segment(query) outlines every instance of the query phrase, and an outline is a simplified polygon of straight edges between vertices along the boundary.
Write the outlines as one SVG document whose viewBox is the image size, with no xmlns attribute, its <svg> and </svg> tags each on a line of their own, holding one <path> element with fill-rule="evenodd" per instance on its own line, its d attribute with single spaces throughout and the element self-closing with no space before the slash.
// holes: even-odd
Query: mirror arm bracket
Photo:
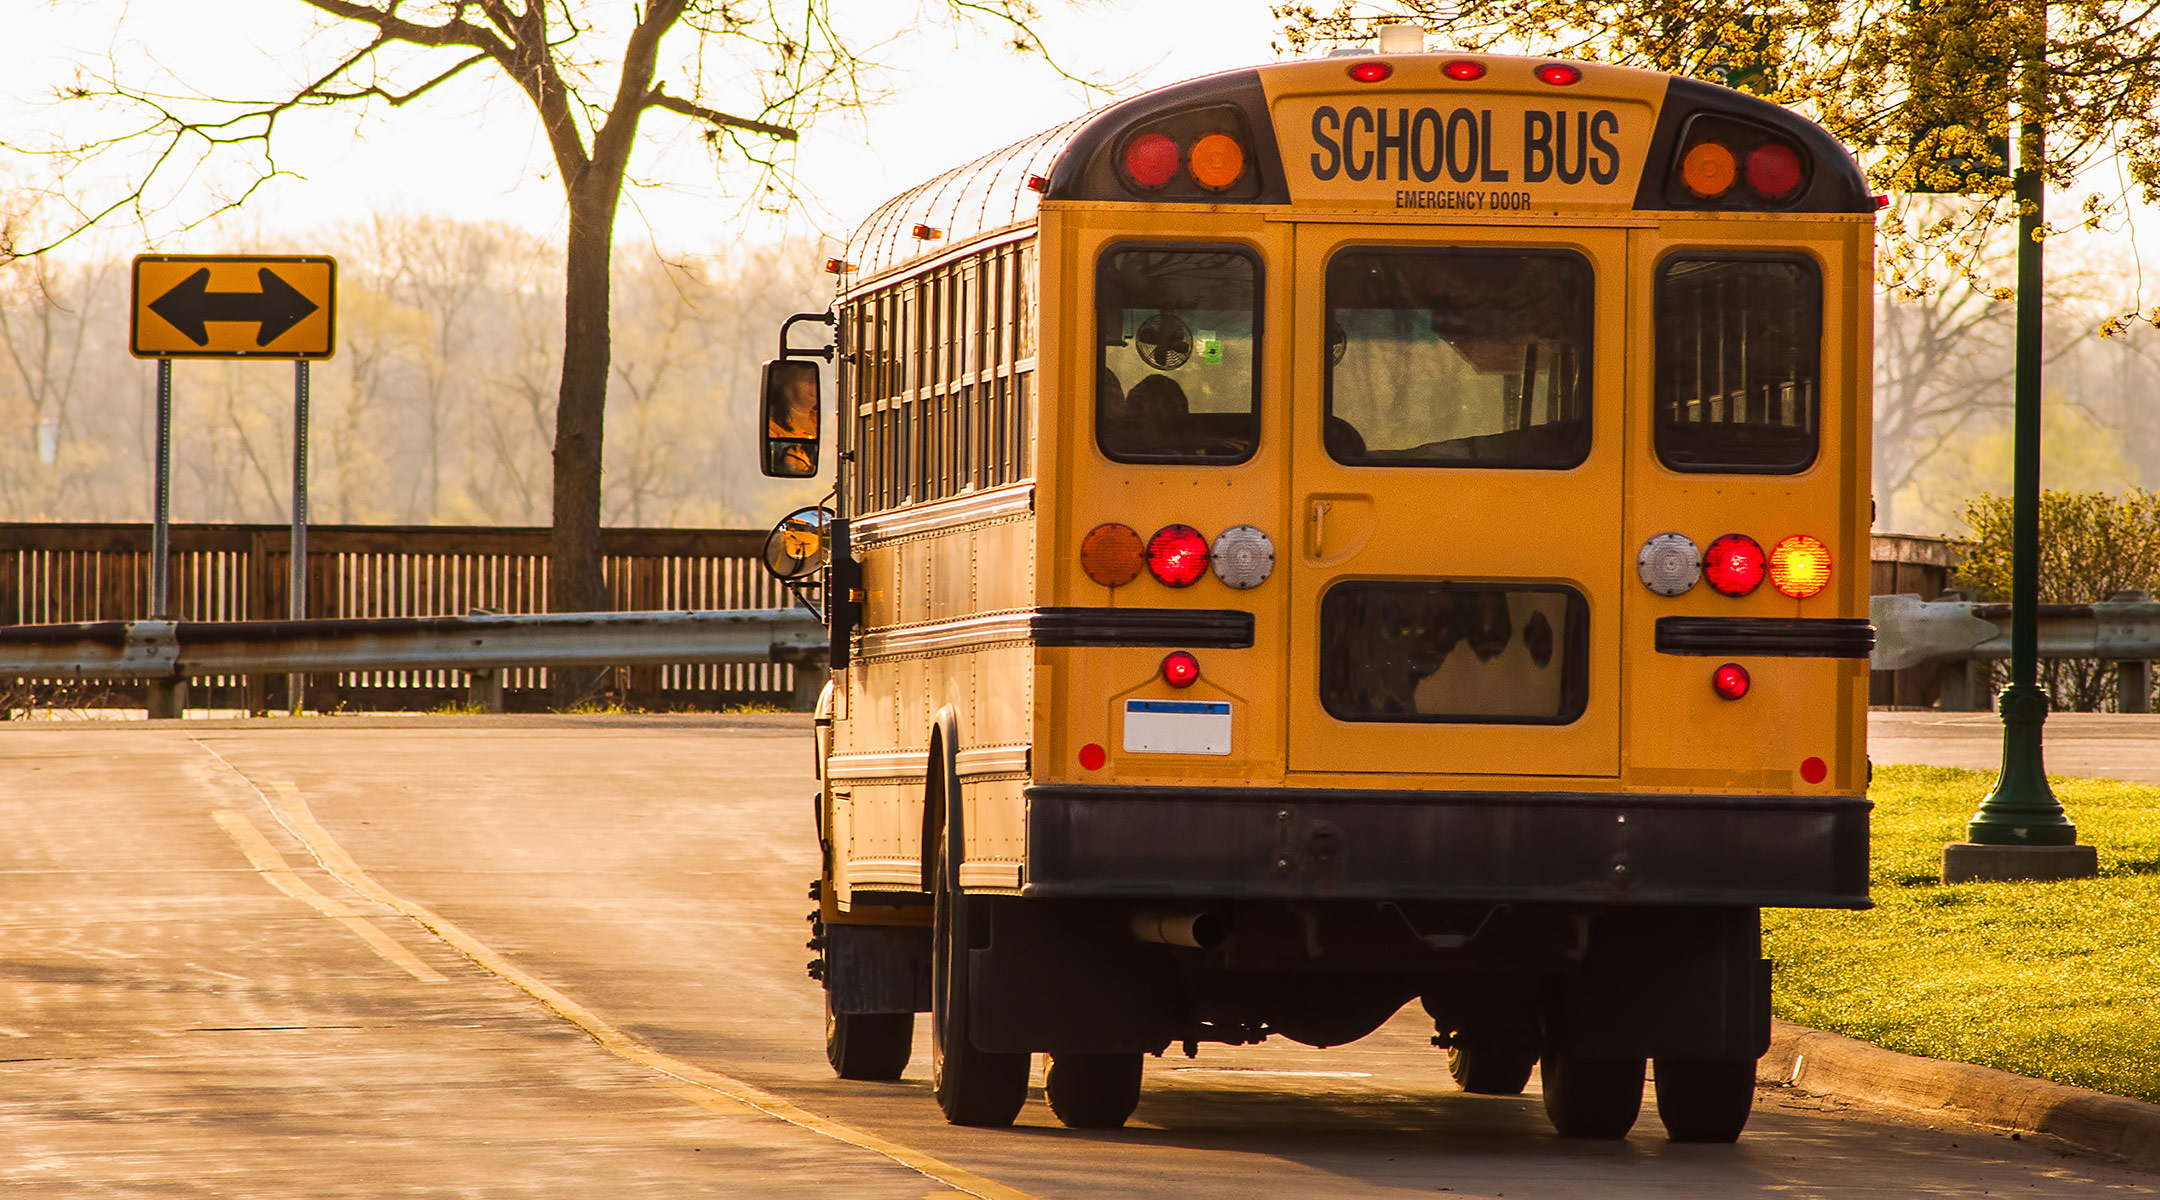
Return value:
<svg viewBox="0 0 2160 1200">
<path fill-rule="evenodd" d="M 834 359 L 836 344 L 829 344 L 821 348 L 792 348 L 789 343 L 789 333 L 797 323 L 814 322 L 823 324 L 830 328 L 837 328 L 837 317 L 831 310 L 814 313 L 800 313 L 789 316 L 783 323 L 780 333 L 780 358 L 817 357 L 830 361 Z"/>
</svg>

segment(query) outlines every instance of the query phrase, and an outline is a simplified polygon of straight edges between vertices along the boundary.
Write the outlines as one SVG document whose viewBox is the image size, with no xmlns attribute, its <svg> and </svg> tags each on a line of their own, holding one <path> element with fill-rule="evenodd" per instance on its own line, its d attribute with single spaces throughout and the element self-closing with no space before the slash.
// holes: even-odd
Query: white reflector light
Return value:
<svg viewBox="0 0 2160 1200">
<path fill-rule="evenodd" d="M 1638 555 L 1637 569 L 1640 580 L 1651 591 L 1662 596 L 1677 596 L 1690 590 L 1701 578 L 1703 561 L 1699 548 L 1687 537 L 1675 532 L 1665 532 L 1654 536 L 1645 543 Z"/>
<path fill-rule="evenodd" d="M 1225 530 L 1215 539 L 1210 556 L 1212 569 L 1223 583 L 1235 589 L 1245 590 L 1257 587 L 1271 575 L 1275 560 L 1275 550 L 1269 537 L 1258 528 L 1248 525 L 1236 525 Z"/>
</svg>

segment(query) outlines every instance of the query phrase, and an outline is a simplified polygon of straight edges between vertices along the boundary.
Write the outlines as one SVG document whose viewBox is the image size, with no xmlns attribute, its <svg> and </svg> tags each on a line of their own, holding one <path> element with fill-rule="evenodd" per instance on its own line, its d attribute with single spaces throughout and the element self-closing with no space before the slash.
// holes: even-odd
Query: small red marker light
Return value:
<svg viewBox="0 0 2160 1200">
<path fill-rule="evenodd" d="M 856 265 L 837 258 L 827 258 L 824 264 L 824 270 L 828 273 L 838 275 L 852 273 L 857 270 Z"/>
<path fill-rule="evenodd" d="M 1354 64 L 1348 68 L 1348 74 L 1351 79 L 1363 83 L 1375 83 L 1388 79 L 1392 73 L 1392 64 L 1372 60 Z"/>
<path fill-rule="evenodd" d="M 1890 202 L 1890 197 L 1885 194 L 1877 194 L 1872 197 L 1876 210 L 1887 208 Z"/>
<path fill-rule="evenodd" d="M 1146 562 L 1150 573 L 1167 586 L 1178 588 L 1191 586 L 1206 574 L 1209 561 L 1209 547 L 1206 539 L 1193 527 L 1182 524 L 1172 524 L 1161 528 L 1146 544 Z"/>
<path fill-rule="evenodd" d="M 1802 762 L 1800 772 L 1803 779 L 1810 784 L 1817 784 L 1823 782 L 1827 775 L 1827 764 L 1820 757 L 1809 757 Z"/>
<path fill-rule="evenodd" d="M 1172 687 L 1183 688 L 1189 686 L 1199 678 L 1200 670 L 1196 658 L 1188 652 L 1176 651 L 1165 657 L 1160 667 L 1162 679 Z"/>
<path fill-rule="evenodd" d="M 1104 749 L 1100 744 L 1089 743 L 1082 746 L 1078 753 L 1079 762 L 1083 769 L 1091 771 L 1098 770 L 1104 766 L 1107 757 Z"/>
<path fill-rule="evenodd" d="M 1580 69 L 1571 65 L 1562 63 L 1546 63 L 1535 68 L 1534 74 L 1540 81 L 1553 86 L 1569 86 L 1579 82 L 1583 77 Z"/>
<path fill-rule="evenodd" d="M 1744 667 L 1736 663 L 1726 663 L 1715 669 L 1712 679 L 1713 688 L 1720 697 L 1729 701 L 1740 699 L 1748 693 L 1751 683 L 1749 674 Z"/>
<path fill-rule="evenodd" d="M 1443 73 L 1448 79 L 1464 82 L 1474 81 L 1484 77 L 1486 73 L 1486 66 L 1480 62 L 1468 60 L 1454 60 L 1444 64 Z"/>
<path fill-rule="evenodd" d="M 1147 133 L 1135 138 L 1127 145 L 1124 156 L 1125 172 L 1132 183 L 1148 191 L 1162 188 L 1174 178 L 1180 164 L 1181 152 L 1176 142 L 1161 133 Z"/>
<path fill-rule="evenodd" d="M 1716 592 L 1729 597 L 1743 597 L 1753 592 L 1762 582 L 1766 573 L 1766 557 L 1760 544 L 1746 534 L 1728 533 L 1712 542 L 1704 556 L 1704 575 Z"/>
<path fill-rule="evenodd" d="M 1046 192 L 1049 184 L 1047 177 L 1037 174 L 1031 174 L 1026 181 L 1026 186 L 1031 190 L 1038 192 Z"/>
<path fill-rule="evenodd" d="M 942 230 L 924 223 L 919 223 L 913 226 L 912 234 L 917 240 L 936 240 L 943 236 Z"/>
</svg>

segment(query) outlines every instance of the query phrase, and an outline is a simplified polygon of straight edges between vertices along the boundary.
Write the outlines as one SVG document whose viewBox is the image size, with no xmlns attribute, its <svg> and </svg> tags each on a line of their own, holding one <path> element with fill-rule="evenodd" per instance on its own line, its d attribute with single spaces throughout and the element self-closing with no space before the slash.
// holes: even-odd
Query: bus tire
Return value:
<svg viewBox="0 0 2160 1200">
<path fill-rule="evenodd" d="M 1522 1093 L 1538 1060 L 1536 1047 L 1527 1044 L 1501 1041 L 1477 1041 L 1467 1045 L 1458 1044 L 1449 1048 L 1447 1058 L 1449 1072 L 1462 1091 L 1472 1094 L 1515 1096 Z"/>
<path fill-rule="evenodd" d="M 1136 1109 L 1141 1090 L 1143 1055 L 1135 1053 L 1052 1054 L 1044 1086 L 1048 1102 L 1058 1121 L 1070 1128 L 1111 1130 L 1121 1128 Z"/>
<path fill-rule="evenodd" d="M 1032 1057 L 1029 1053 L 989 1052 L 976 1047 L 970 1037 L 967 1007 L 969 995 L 968 956 L 970 922 L 983 919 L 980 903 L 966 896 L 947 870 L 959 842 L 955 813 L 946 813 L 946 853 L 938 855 L 933 879 L 934 915 L 932 978 L 932 1074 L 934 1095 L 949 1124 L 996 1127 L 1011 1125 L 1026 1101 Z"/>
<path fill-rule="evenodd" d="M 832 1010 L 828 991 L 826 1006 L 826 1052 L 829 1064 L 839 1078 L 862 1081 L 895 1081 L 900 1079 L 911 1057 L 914 1032 L 914 1014 L 910 1012 L 884 1013 L 837 1013 Z"/>
<path fill-rule="evenodd" d="M 1544 1108 L 1557 1134 L 1564 1138 L 1595 1139 L 1624 1139 L 1639 1115 L 1644 1084 L 1645 1058 L 1606 1058 L 1547 1053 L 1542 1060 Z"/>
<path fill-rule="evenodd" d="M 1755 1089 L 1756 1065 L 1754 1060 L 1719 1059 L 1715 1060 L 1658 1058 L 1655 1065 L 1655 1094 L 1658 1114 L 1671 1141 L 1698 1143 L 1732 1143 L 1738 1139 L 1750 1118 Z"/>
</svg>

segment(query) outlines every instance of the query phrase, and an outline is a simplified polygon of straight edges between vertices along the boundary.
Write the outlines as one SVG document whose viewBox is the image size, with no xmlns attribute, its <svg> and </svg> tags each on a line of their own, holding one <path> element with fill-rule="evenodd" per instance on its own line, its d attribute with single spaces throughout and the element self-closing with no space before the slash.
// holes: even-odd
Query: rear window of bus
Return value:
<svg viewBox="0 0 2160 1200">
<path fill-rule="evenodd" d="M 1665 258 L 1656 274 L 1654 444 L 1660 463 L 1676 471 L 1775 474 L 1798 473 L 1814 463 L 1819 440 L 1822 285 L 1819 266 L 1806 257 L 1684 253 Z"/>
<path fill-rule="evenodd" d="M 1345 249 L 1332 258 L 1327 269 L 1327 388 L 1324 442 L 1330 456 L 1345 465 L 1567 469 L 1584 462 L 1591 444 L 1589 380 L 1593 331 L 1594 271 L 1585 257 L 1572 251 L 1377 247 Z"/>
<path fill-rule="evenodd" d="M 1252 457 L 1258 442 L 1259 263 L 1250 251 L 1230 245 L 1124 245 L 1111 247 L 1100 257 L 1097 274 L 1098 366 L 1096 432 L 1099 448 L 1113 461 L 1141 463 L 1237 463 Z"/>
</svg>

